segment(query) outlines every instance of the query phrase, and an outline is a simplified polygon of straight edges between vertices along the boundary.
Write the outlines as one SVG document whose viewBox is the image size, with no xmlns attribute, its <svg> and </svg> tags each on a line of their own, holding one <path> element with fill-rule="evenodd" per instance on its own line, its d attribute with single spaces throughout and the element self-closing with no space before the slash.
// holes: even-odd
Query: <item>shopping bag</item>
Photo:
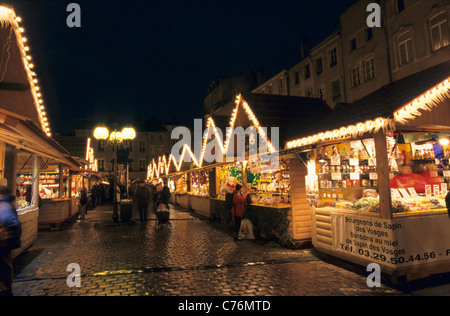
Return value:
<svg viewBox="0 0 450 316">
<path fill-rule="evenodd" d="M 255 239 L 253 228 L 253 226 L 250 220 L 248 219 L 243 219 L 241 222 L 241 226 L 239 231 L 238 238 L 243 239 Z"/>
</svg>

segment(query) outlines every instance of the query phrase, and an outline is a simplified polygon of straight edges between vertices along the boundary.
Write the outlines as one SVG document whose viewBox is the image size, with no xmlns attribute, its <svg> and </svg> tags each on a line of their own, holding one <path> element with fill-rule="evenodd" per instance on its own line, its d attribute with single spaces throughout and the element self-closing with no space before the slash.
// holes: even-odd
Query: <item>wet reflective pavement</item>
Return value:
<svg viewBox="0 0 450 316">
<path fill-rule="evenodd" d="M 180 209 L 172 208 L 171 222 L 156 229 L 153 213 L 145 224 L 140 224 L 138 220 L 132 225 L 111 223 L 111 206 L 105 205 L 88 212 L 86 219 L 67 224 L 56 230 L 39 232 L 38 239 L 32 247 L 15 260 L 15 273 L 14 294 L 22 296 L 37 295 L 147 295 L 155 296 L 170 295 L 204 296 L 245 295 L 303 296 L 310 295 L 406 295 L 401 291 L 384 284 L 379 288 L 368 288 L 366 283 L 367 273 L 364 269 L 320 254 L 311 249 L 292 250 L 278 247 L 271 243 L 265 244 L 255 241 L 233 241 L 232 232 L 218 224 L 198 218 Z M 66 271 L 70 263 L 77 263 L 81 270 L 81 287 L 68 287 L 67 279 L 73 270 Z"/>
</svg>

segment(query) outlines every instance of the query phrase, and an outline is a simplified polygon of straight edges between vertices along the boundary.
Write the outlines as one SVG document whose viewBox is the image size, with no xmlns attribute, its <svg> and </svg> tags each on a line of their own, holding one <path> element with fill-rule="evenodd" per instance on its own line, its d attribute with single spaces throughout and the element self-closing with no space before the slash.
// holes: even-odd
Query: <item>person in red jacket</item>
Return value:
<svg viewBox="0 0 450 316">
<path fill-rule="evenodd" d="M 235 234 L 234 239 L 238 241 L 238 236 L 241 224 L 242 219 L 244 215 L 244 203 L 248 194 L 249 193 L 244 191 L 242 185 L 238 184 L 237 183 L 233 196 L 233 205 L 231 211 L 231 213 L 234 219 L 235 225 Z"/>
<path fill-rule="evenodd" d="M 417 193 L 425 193 L 425 186 L 427 183 L 426 179 L 422 176 L 418 174 L 413 173 L 411 166 L 407 165 L 402 165 L 399 169 L 399 174 L 392 178 L 390 182 L 390 188 L 403 188 L 407 189 L 410 188 L 414 188 Z"/>
</svg>

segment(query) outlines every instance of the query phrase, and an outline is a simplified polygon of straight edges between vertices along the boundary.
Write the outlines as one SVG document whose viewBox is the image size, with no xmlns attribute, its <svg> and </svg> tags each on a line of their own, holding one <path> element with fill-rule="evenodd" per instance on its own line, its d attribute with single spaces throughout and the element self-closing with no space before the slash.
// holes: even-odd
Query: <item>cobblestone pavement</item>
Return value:
<svg viewBox="0 0 450 316">
<path fill-rule="evenodd" d="M 324 295 L 405 295 L 402 291 L 384 285 L 380 288 L 369 289 L 366 284 L 367 273 L 361 268 L 320 255 L 312 249 L 289 250 L 254 241 L 234 241 L 231 232 L 219 225 L 206 220 L 202 220 L 182 210 L 173 209 L 171 222 L 156 229 L 154 215 L 144 225 L 136 221 L 135 225 L 113 224 L 110 220 L 112 206 L 99 206 L 87 214 L 86 219 L 67 224 L 56 230 L 38 232 L 38 239 L 30 249 L 18 257 L 14 262 L 16 273 L 13 293 L 19 296 L 42 295 L 88 295 L 131 295 L 148 296 L 181 295 L 191 296 L 258 295 L 289 296 Z M 68 287 L 66 281 L 72 270 L 66 271 L 69 263 L 77 263 L 81 269 L 81 287 Z"/>
</svg>

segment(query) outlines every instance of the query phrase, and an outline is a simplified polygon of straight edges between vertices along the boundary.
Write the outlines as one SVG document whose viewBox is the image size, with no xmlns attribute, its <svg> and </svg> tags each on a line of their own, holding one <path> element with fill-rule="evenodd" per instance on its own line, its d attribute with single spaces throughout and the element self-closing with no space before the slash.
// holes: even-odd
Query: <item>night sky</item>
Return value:
<svg viewBox="0 0 450 316">
<path fill-rule="evenodd" d="M 354 0 L 183 0 L 142 1 L 138 0 L 120 1 L 113 0 L 67 1 L 0 1 L 12 5 L 22 22 L 35 64 L 35 70 L 39 78 L 52 132 L 70 133 L 75 127 L 79 118 L 93 115 L 100 120 L 108 110 L 119 113 L 121 117 L 142 118 L 158 117 L 167 120 L 175 119 L 191 126 L 194 118 L 201 118 L 203 114 L 203 101 L 211 82 L 223 76 L 230 76 L 239 73 L 247 74 L 251 70 L 264 70 L 268 79 L 282 70 L 291 67 L 300 61 L 300 39 L 307 34 L 314 46 L 336 25 L 341 13 L 352 4 Z M 70 1 L 81 5 L 81 28 L 69 28 L 65 20 L 70 13 L 65 11 Z"/>
</svg>

